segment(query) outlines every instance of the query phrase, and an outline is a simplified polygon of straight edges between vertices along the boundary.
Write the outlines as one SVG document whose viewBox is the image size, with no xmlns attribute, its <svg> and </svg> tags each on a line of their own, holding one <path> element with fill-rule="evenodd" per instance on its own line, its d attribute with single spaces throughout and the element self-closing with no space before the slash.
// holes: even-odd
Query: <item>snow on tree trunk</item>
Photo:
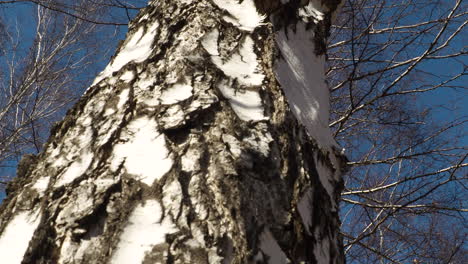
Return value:
<svg viewBox="0 0 468 264">
<path fill-rule="evenodd" d="M 36 157 L 29 157 L 20 163 L 20 175 L 10 185 L 0 215 L 0 255 L 3 263 L 270 263 L 344 263 L 339 230 L 338 205 L 344 157 L 340 154 L 327 126 L 329 113 L 328 91 L 324 78 L 324 44 L 331 18 L 339 1 L 325 0 L 204 0 L 153 0 L 131 23 L 127 37 L 110 63 L 62 122 L 55 126 L 43 153 Z"/>
</svg>

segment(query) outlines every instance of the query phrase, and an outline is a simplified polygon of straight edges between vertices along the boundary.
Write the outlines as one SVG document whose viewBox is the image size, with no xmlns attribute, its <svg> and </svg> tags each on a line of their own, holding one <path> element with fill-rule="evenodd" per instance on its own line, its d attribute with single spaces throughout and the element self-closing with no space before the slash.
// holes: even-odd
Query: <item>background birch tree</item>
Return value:
<svg viewBox="0 0 468 264">
<path fill-rule="evenodd" d="M 331 126 L 338 142 L 344 147 L 351 167 L 345 178 L 345 190 L 342 194 L 342 229 L 347 259 L 353 263 L 406 263 L 414 261 L 421 263 L 467 263 L 466 227 L 467 199 L 467 141 L 466 72 L 467 68 L 466 25 L 468 20 L 467 5 L 461 1 L 389 1 L 359 0 L 345 2 L 329 41 L 329 68 L 327 74 L 331 89 L 332 107 Z"/>
<path fill-rule="evenodd" d="M 53 129 L 43 152 L 26 163 L 9 188 L 10 194 L 3 204 L 0 219 L 0 256 L 9 263 L 278 263 L 298 262 L 319 263 L 344 263 L 344 257 L 339 232 L 338 201 L 342 185 L 341 174 L 346 164 L 329 128 L 329 92 L 324 78 L 325 38 L 339 1 L 246 1 L 222 0 L 206 1 L 160 0 L 150 2 L 131 23 L 126 40 L 121 43 L 116 54 L 79 101 Z"/>
</svg>

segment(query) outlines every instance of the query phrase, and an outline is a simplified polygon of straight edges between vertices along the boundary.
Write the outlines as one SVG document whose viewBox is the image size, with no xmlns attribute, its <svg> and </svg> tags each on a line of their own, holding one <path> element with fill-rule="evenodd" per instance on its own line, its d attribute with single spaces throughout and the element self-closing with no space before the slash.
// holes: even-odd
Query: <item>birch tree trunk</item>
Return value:
<svg viewBox="0 0 468 264">
<path fill-rule="evenodd" d="M 20 164 L 17 177 L 8 188 L 9 195 L 0 208 L 0 255 L 3 263 L 330 263 L 344 263 L 344 258 L 339 233 L 338 204 L 344 160 L 328 128 L 328 91 L 324 78 L 324 41 L 339 0 L 245 0 L 241 2 L 234 0 L 153 0 L 131 23 L 127 37 L 110 63 L 62 122 L 53 127 L 50 138 L 41 155 L 25 157 Z"/>
</svg>

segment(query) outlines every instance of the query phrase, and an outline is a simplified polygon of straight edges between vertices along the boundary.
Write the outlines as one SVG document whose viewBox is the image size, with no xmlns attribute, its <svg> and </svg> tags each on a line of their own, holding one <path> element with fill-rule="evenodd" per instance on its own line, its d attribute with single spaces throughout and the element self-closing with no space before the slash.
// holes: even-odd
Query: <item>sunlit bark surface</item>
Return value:
<svg viewBox="0 0 468 264">
<path fill-rule="evenodd" d="M 211 1 L 153 0 L 131 23 L 129 32 L 113 59 L 63 121 L 55 126 L 44 152 L 21 162 L 18 177 L 8 188 L 8 198 L 2 205 L 0 216 L 0 255 L 4 263 L 320 263 L 344 263 L 337 209 L 344 160 L 328 129 L 328 91 L 324 78 L 324 39 L 338 1 L 257 1 L 215 0 Z"/>
</svg>

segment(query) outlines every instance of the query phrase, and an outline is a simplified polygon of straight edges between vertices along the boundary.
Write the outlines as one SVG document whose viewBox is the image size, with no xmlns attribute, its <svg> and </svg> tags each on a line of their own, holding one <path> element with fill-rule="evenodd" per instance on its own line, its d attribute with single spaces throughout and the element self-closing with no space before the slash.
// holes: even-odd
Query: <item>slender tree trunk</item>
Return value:
<svg viewBox="0 0 468 264">
<path fill-rule="evenodd" d="M 328 128 L 328 90 L 324 80 L 324 44 L 331 18 L 339 1 L 313 0 L 245 0 L 241 2 L 234 0 L 153 0 L 131 23 L 128 35 L 111 62 L 77 104 L 53 130 L 44 151 L 37 157 L 28 157 L 21 162 L 17 179 L 9 186 L 8 198 L 3 202 L 0 218 L 0 255 L 3 263 L 323 263 L 344 263 L 339 231 L 338 204 L 344 159 L 338 151 Z"/>
</svg>

